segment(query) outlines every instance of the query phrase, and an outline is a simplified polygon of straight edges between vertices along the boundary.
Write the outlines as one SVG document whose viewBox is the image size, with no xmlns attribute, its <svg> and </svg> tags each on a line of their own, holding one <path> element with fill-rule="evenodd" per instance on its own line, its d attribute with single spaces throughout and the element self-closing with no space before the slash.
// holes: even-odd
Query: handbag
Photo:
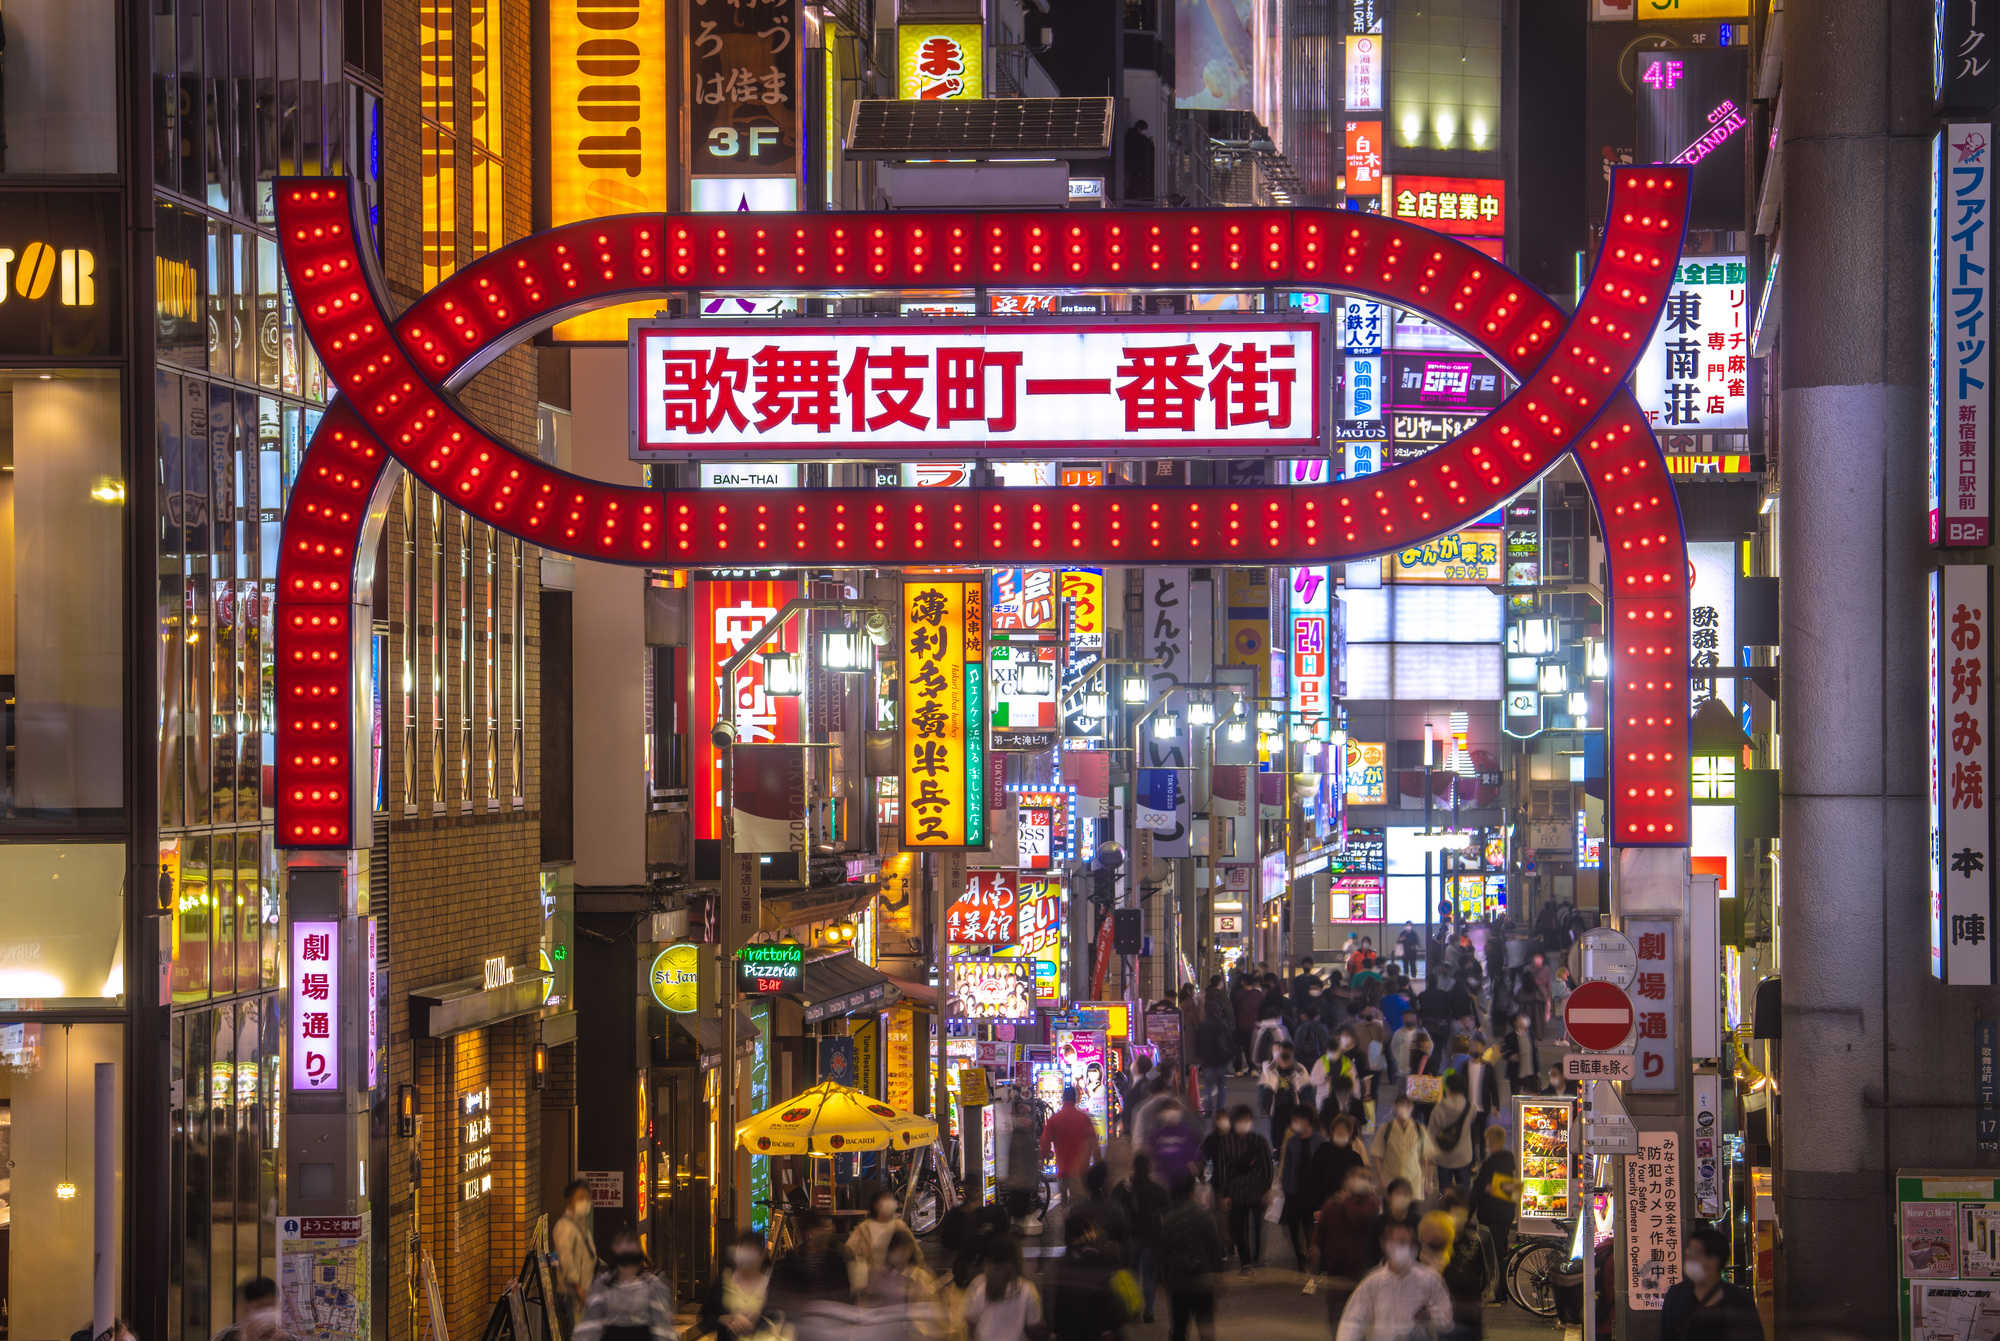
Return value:
<svg viewBox="0 0 2000 1341">
<path fill-rule="evenodd" d="M 1413 1074 L 1406 1077 L 1406 1092 L 1414 1102 L 1424 1104 L 1434 1104 L 1441 1101 L 1443 1094 L 1443 1078 L 1437 1075 Z"/>
<path fill-rule="evenodd" d="M 1284 1192 L 1277 1192 L 1272 1197 L 1264 1212 L 1264 1220 L 1269 1223 L 1276 1224 L 1281 1223 L 1286 1198 Z"/>
</svg>

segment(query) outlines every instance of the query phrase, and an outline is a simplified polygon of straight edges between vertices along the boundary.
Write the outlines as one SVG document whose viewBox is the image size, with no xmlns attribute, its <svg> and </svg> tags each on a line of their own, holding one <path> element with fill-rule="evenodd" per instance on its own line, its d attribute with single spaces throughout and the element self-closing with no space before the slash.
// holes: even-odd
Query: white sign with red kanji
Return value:
<svg viewBox="0 0 2000 1341">
<path fill-rule="evenodd" d="M 1629 993 L 1636 1016 L 1634 1059 L 1636 1074 L 1627 1087 L 1634 1092 L 1672 1092 L 1678 1090 L 1678 1010 L 1675 968 L 1679 923 L 1673 920 L 1628 918 L 1624 930 L 1636 950 L 1637 968 Z"/>
<path fill-rule="evenodd" d="M 969 321 L 819 320 L 735 325 L 711 321 L 633 326 L 631 456 L 641 460 L 713 459 L 721 453 L 897 458 L 990 451 L 1019 456 L 1096 449 L 1100 454 L 1236 456 L 1309 452 L 1324 447 L 1327 421 L 1323 356 L 1329 342 L 1326 320 L 1296 315 L 1278 318 Z"/>
<path fill-rule="evenodd" d="M 1001 870 L 973 870 L 967 872 L 966 891 L 947 910 L 948 943 L 954 945 L 973 945 L 1014 944 L 1018 939 L 1018 877 L 1016 872 Z"/>
<path fill-rule="evenodd" d="M 1750 309 L 1747 263 L 1743 255 L 1683 257 L 1650 340 L 1634 372 L 1634 395 L 1655 429 L 1682 432 L 1740 432 L 1748 430 Z"/>
<path fill-rule="evenodd" d="M 296 1091 L 337 1092 L 340 1082 L 339 975 L 339 922 L 294 920 L 291 924 L 290 1003 L 291 1088 Z"/>
<path fill-rule="evenodd" d="M 1993 887 L 1990 865 L 1991 812 L 1985 803 L 1986 782 L 1992 769 L 1990 694 L 1987 671 L 1991 601 L 1991 568 L 1984 565 L 1947 565 L 1930 577 L 1929 808 L 1931 843 L 1931 968 L 1934 976 L 1949 984 L 1990 986 L 1993 982 L 1991 931 Z"/>
</svg>

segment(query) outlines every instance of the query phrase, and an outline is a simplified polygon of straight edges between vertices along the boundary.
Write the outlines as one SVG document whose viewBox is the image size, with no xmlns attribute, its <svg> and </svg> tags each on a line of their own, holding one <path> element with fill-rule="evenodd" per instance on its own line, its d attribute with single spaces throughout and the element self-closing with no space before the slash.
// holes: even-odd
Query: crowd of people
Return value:
<svg viewBox="0 0 2000 1341">
<path fill-rule="evenodd" d="M 1519 1183 L 1510 1096 L 1567 1089 L 1558 1064 L 1545 1067 L 1541 1045 L 1567 989 L 1560 924 L 1510 956 L 1507 924 L 1451 928 L 1429 947 L 1422 991 L 1411 990 L 1419 938 L 1404 926 L 1388 962 L 1364 938 L 1351 941 L 1334 967 L 1302 959 L 1287 977 L 1253 964 L 1174 1000 L 1192 1053 L 1189 1067 L 1155 1070 L 1145 1056 L 1118 1077 L 1119 1115 L 1106 1141 L 1072 1088 L 1042 1123 L 1019 1101 L 999 1205 L 964 1205 L 947 1216 L 940 1236 L 950 1264 L 932 1269 L 889 1187 L 875 1195 L 870 1216 L 842 1237 L 829 1216 L 793 1209 L 793 1247 L 774 1262 L 761 1233 L 744 1232 L 707 1292 L 695 1332 L 733 1341 L 916 1341 L 1123 1341 L 1128 1328 L 1166 1313 L 1169 1341 L 1215 1341 L 1216 1298 L 1230 1272 L 1246 1279 L 1287 1255 L 1302 1294 L 1321 1297 L 1333 1341 L 1472 1341 L 1485 1333 L 1488 1310 L 1507 1301 L 1502 1269 L 1515 1232 Z M 574 1341 L 676 1341 L 669 1291 L 646 1268 L 636 1238 L 620 1235 L 603 1270 L 591 1241 L 588 1191 L 578 1182 L 554 1235 L 558 1301 Z M 1684 1279 L 1667 1298 L 1662 1341 L 1762 1339 L 1753 1299 L 1722 1278 L 1728 1243 L 1712 1229 L 1696 1228 L 1685 1247 Z M 1229 1082 L 1255 1078 L 1256 1102 L 1229 1103 Z M 1050 1164 L 1057 1177 L 1045 1219 L 1035 1195 Z M 1031 1272 L 1022 1238 L 1037 1238 Z"/>
</svg>

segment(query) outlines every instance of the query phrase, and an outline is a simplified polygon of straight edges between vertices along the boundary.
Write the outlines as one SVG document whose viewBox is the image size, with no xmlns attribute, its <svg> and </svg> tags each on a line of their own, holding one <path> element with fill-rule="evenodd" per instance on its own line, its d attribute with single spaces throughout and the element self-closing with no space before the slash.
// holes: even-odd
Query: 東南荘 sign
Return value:
<svg viewBox="0 0 2000 1341">
<path fill-rule="evenodd" d="M 1050 319 L 896 322 L 827 319 L 750 324 L 709 322 L 635 327 L 630 349 L 634 392 L 631 447 L 635 459 L 682 460 L 744 452 L 780 456 L 802 452 L 896 459 L 944 454 L 1052 455 L 1094 446 L 1099 454 L 1248 455 L 1306 453 L 1323 447 L 1328 420 L 1323 354 L 1330 341 L 1327 317 L 1122 319 L 1116 323 Z"/>
</svg>

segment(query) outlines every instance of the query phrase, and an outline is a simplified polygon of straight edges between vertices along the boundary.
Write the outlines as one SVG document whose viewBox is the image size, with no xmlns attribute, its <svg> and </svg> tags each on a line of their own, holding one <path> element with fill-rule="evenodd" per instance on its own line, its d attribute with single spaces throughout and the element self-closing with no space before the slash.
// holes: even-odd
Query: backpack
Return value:
<svg viewBox="0 0 2000 1341">
<path fill-rule="evenodd" d="M 1277 1029 L 1263 1029 L 1257 1039 L 1253 1060 L 1256 1065 L 1261 1066 L 1271 1060 L 1279 1034 Z"/>
<path fill-rule="evenodd" d="M 1227 1065 L 1236 1048 L 1236 1036 L 1229 1022 L 1217 1015 L 1211 1015 L 1204 1019 L 1198 1034 L 1198 1044 L 1201 1064 L 1211 1066 Z"/>
<path fill-rule="evenodd" d="M 1459 1116 L 1437 1133 L 1435 1139 L 1441 1152 L 1449 1152 L 1457 1147 L 1473 1111 L 1473 1107 L 1469 1099 Z"/>
<path fill-rule="evenodd" d="M 1308 1019 L 1299 1026 L 1294 1038 L 1295 1050 L 1301 1062 L 1309 1069 L 1326 1051 L 1329 1035 L 1326 1025 L 1318 1019 Z"/>
<path fill-rule="evenodd" d="M 1206 1213 L 1196 1206 L 1188 1205 L 1176 1209 L 1164 1221 L 1160 1237 L 1161 1262 L 1166 1280 L 1190 1283 L 1213 1269 L 1204 1246 L 1204 1227 L 1198 1222 Z"/>
</svg>

